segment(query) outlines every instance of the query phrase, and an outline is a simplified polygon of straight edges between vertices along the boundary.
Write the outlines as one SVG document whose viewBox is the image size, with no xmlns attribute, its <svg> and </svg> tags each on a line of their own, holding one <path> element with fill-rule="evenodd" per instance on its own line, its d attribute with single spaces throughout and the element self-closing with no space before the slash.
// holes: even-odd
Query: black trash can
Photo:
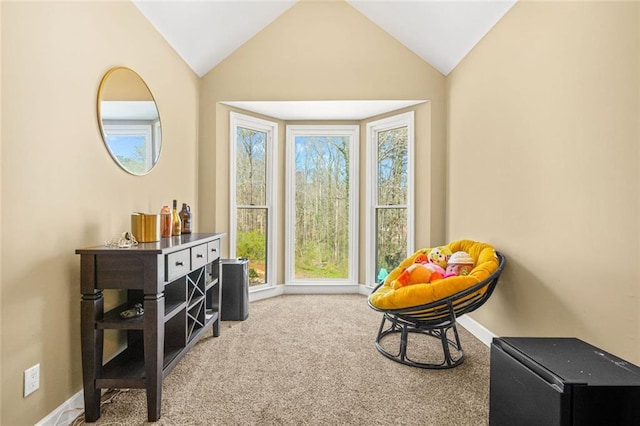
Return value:
<svg viewBox="0 0 640 426">
<path fill-rule="evenodd" d="M 222 259 L 222 279 L 221 321 L 244 321 L 248 316 L 248 259 L 244 258 L 236 259 Z"/>
</svg>

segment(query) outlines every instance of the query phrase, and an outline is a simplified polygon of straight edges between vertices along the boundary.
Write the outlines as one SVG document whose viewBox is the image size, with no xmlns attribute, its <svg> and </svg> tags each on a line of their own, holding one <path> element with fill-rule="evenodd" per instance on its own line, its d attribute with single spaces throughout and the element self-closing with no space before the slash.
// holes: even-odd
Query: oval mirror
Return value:
<svg viewBox="0 0 640 426">
<path fill-rule="evenodd" d="M 126 171 L 134 175 L 144 175 L 150 172 L 157 162 L 159 158 L 161 147 L 161 126 L 159 114 L 154 98 L 144 80 L 133 70 L 123 67 L 117 67 L 108 71 L 103 78 L 99 86 L 97 106 L 98 119 L 102 136 L 109 153 L 116 163 Z"/>
</svg>

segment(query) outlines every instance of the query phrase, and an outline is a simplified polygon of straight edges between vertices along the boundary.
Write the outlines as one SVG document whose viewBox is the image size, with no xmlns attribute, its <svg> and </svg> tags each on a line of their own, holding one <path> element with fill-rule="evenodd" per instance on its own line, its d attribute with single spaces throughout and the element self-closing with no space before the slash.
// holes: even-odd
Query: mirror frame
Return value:
<svg viewBox="0 0 640 426">
<path fill-rule="evenodd" d="M 162 122 L 159 109 L 156 100 L 144 79 L 136 72 L 130 68 L 122 66 L 110 68 L 102 78 L 98 88 L 97 99 L 97 117 L 101 135 L 104 145 L 112 159 L 121 169 L 130 174 L 136 176 L 143 176 L 149 174 L 157 164 L 159 162 L 162 149 Z M 102 117 L 102 109 L 101 104 L 103 96 L 103 91 L 109 78 L 117 71 L 127 71 L 133 73 L 139 80 L 145 88 L 154 104 L 158 116 L 159 134 L 159 139 L 158 150 L 156 158 L 152 160 L 152 164 L 144 173 L 140 173 L 130 170 L 122 164 L 113 151 L 107 140 L 107 135 L 105 128 L 104 121 Z"/>
</svg>

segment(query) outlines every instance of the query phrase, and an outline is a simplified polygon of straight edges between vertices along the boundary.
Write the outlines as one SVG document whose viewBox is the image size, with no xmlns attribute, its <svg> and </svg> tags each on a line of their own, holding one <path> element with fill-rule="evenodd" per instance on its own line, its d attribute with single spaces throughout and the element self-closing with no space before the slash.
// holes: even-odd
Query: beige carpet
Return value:
<svg viewBox="0 0 640 426">
<path fill-rule="evenodd" d="M 447 370 L 424 370 L 401 365 L 385 358 L 373 346 L 382 315 L 368 308 L 366 297 L 357 295 L 287 295 L 250 303 L 248 320 L 241 322 L 222 322 L 220 338 L 204 337 L 187 355 L 164 381 L 160 425 L 479 425 L 486 425 L 488 421 L 489 349 L 460 326 L 460 331 L 466 358 L 462 366 Z M 115 396 L 112 402 L 103 406 L 102 415 L 97 424 L 110 425 L 138 425 L 147 423 L 145 391 L 132 390 Z M 439 345 L 435 339 L 425 337 L 414 343 L 416 348 L 428 352 L 428 345 Z"/>
</svg>

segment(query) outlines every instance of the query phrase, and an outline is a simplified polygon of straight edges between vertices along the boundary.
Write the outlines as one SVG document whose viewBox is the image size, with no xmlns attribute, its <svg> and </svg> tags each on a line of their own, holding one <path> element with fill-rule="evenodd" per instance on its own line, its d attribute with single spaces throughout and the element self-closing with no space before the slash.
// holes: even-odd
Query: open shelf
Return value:
<svg viewBox="0 0 640 426">
<path fill-rule="evenodd" d="M 211 324 L 219 318 L 219 312 L 216 310 L 211 309 L 207 309 L 205 312 L 205 327 L 209 326 Z"/>
<path fill-rule="evenodd" d="M 118 329 L 122 330 L 133 329 L 143 329 L 144 325 L 144 315 L 128 319 L 124 319 L 120 317 L 120 313 L 125 310 L 133 307 L 135 303 L 131 302 L 127 302 L 120 305 L 104 314 L 103 319 L 96 321 L 96 328 L 101 329 Z"/>
<path fill-rule="evenodd" d="M 154 243 L 141 243 L 127 250 L 101 246 L 75 250 L 81 257 L 81 333 L 85 422 L 96 422 L 101 413 L 100 390 L 108 388 L 139 388 L 158 398 L 147 398 L 148 421 L 153 422 L 160 419 L 162 381 L 207 331 L 218 337 L 220 329 L 219 314 L 211 309 L 210 299 L 215 298 L 218 305 L 220 286 L 220 261 L 218 256 L 222 234 L 199 234 L 195 233 Z M 104 339 L 109 330 L 118 330 L 125 348 L 104 364 Z M 145 311 L 143 315 L 128 319 L 121 318 L 119 314 L 138 303 L 142 303 Z M 118 306 L 104 313 L 104 307 L 109 300 L 102 291 L 116 292 Z"/>
<path fill-rule="evenodd" d="M 96 386 L 103 388 L 109 388 L 113 387 L 120 388 L 144 388 L 146 381 L 144 357 L 143 351 L 138 348 L 127 348 L 103 366 L 101 374 L 96 380 Z M 163 361 L 163 369 L 167 368 L 177 357 L 181 353 L 184 348 L 173 347 L 165 349 Z"/>
<path fill-rule="evenodd" d="M 215 323 L 219 324 L 220 316 L 219 312 L 220 310 L 221 290 L 220 273 L 220 259 L 218 258 L 207 266 L 207 271 L 205 287 L 205 316 L 204 320 L 206 328 L 211 324 Z"/>
<path fill-rule="evenodd" d="M 166 322 L 170 320 L 174 316 L 183 311 L 186 306 L 186 301 L 176 301 L 172 303 L 165 302 L 165 312 L 164 321 Z"/>
<path fill-rule="evenodd" d="M 212 281 L 207 283 L 205 287 L 205 291 L 207 291 L 213 287 L 214 286 L 218 284 L 219 280 L 218 278 L 217 278 Z"/>
<path fill-rule="evenodd" d="M 127 348 L 116 356 L 103 366 L 102 371 L 98 380 L 112 379 L 122 379 L 139 380 L 144 381 L 145 376 L 144 371 L 144 357 L 142 351 L 138 350 L 138 348 Z"/>
</svg>

